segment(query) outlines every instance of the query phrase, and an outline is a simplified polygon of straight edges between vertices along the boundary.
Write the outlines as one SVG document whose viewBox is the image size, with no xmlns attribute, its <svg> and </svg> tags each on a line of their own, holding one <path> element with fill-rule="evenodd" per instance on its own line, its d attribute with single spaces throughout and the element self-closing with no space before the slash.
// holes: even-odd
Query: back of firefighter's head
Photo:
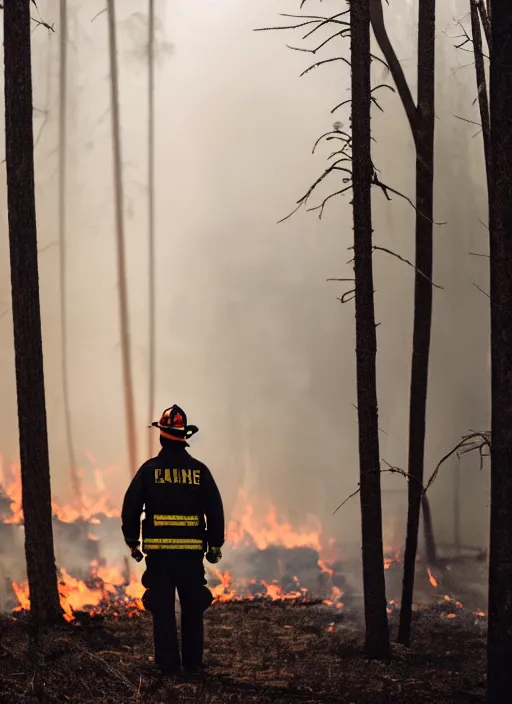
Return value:
<svg viewBox="0 0 512 704">
<path fill-rule="evenodd" d="M 187 417 L 184 411 L 178 405 L 174 405 L 165 409 L 159 421 L 152 422 L 152 426 L 159 428 L 160 432 L 160 441 L 163 447 L 172 443 L 184 443 L 193 435 L 198 432 L 198 427 L 187 424 Z"/>
</svg>

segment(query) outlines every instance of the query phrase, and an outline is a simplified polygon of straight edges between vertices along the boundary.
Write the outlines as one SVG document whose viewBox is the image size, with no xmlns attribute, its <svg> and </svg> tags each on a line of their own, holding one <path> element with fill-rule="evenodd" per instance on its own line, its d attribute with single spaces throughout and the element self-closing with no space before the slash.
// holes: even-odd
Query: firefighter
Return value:
<svg viewBox="0 0 512 704">
<path fill-rule="evenodd" d="M 203 670 L 203 613 L 212 603 L 214 597 L 206 585 L 203 557 L 213 564 L 221 560 L 225 526 L 222 500 L 214 479 L 208 468 L 188 453 L 188 439 L 198 431 L 197 426 L 187 425 L 186 413 L 175 404 L 164 411 L 160 420 L 151 424 L 160 430 L 161 452 L 142 465 L 133 479 L 125 495 L 122 511 L 122 530 L 125 541 L 134 556 L 139 555 L 141 513 L 146 513 L 142 525 L 142 550 L 146 555 L 146 569 L 141 582 L 146 589 L 143 598 L 144 608 L 152 613 L 153 621 L 155 663 L 164 675 L 179 674 L 182 665 L 185 671 L 196 672 Z M 177 589 L 181 608 L 181 659 L 178 642 L 175 614 L 175 595 Z"/>
</svg>

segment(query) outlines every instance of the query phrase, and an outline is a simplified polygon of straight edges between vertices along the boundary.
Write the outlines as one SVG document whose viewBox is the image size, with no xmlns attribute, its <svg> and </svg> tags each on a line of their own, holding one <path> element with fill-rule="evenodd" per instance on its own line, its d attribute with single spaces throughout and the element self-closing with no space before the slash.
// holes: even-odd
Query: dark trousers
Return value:
<svg viewBox="0 0 512 704">
<path fill-rule="evenodd" d="M 204 636 L 203 627 L 203 612 L 211 604 L 212 596 L 206 585 L 202 551 L 198 553 L 173 554 L 156 552 L 146 556 L 146 570 L 142 577 L 142 583 L 146 590 L 143 599 L 144 608 L 152 613 L 153 619 L 155 663 L 162 669 L 171 670 L 179 670 L 181 664 L 186 668 L 202 666 Z M 175 601 L 176 589 L 180 600 L 181 614 L 182 663 L 181 663 L 175 615 Z"/>
</svg>

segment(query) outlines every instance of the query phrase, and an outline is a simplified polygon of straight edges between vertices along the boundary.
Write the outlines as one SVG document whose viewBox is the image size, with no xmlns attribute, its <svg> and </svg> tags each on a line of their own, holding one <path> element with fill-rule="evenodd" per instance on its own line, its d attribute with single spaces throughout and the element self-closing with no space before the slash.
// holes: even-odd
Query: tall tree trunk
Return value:
<svg viewBox="0 0 512 704">
<path fill-rule="evenodd" d="M 488 201 L 491 188 L 492 168 L 492 163 L 490 149 L 490 126 L 489 103 L 484 61 L 482 38 L 479 13 L 479 5 L 478 0 L 470 0 L 470 11 L 475 63 L 475 68 L 478 100 L 482 129 L 488 196 Z"/>
<path fill-rule="evenodd" d="M 41 627 L 59 619 L 62 613 L 59 601 L 53 539 L 49 458 L 45 397 L 39 288 L 34 177 L 34 155 L 32 101 L 30 0 L 7 0 L 4 4 L 4 70 L 7 194 L 12 298 L 21 470 L 25 536 L 25 547 L 32 616 L 35 626 Z"/>
<path fill-rule="evenodd" d="M 491 156 L 493 167 L 493 186 L 491 190 L 490 228 L 491 363 L 491 392 L 492 396 L 491 425 L 491 509 L 489 578 L 488 663 L 488 703 L 499 704 L 510 702 L 512 688 L 512 424 L 512 153 L 512 6 L 509 0 L 492 0 L 492 51 L 490 73 Z"/>
<path fill-rule="evenodd" d="M 376 381 L 376 330 L 375 326 L 372 251 L 371 181 L 372 175 L 370 114 L 371 109 L 370 58 L 370 15 L 369 0 L 360 0 L 350 4 L 352 87 L 352 152 L 356 335 L 357 381 L 360 470 L 360 490 L 362 533 L 362 552 L 366 633 L 366 652 L 370 657 L 387 658 L 390 653 L 389 631 L 386 607 L 383 549 L 378 417 Z"/>
<path fill-rule="evenodd" d="M 417 153 L 417 185 L 419 180 L 418 168 L 422 168 L 418 158 L 426 146 L 417 144 L 422 138 L 422 132 L 419 127 L 420 111 L 415 104 L 408 84 L 400 63 L 388 36 L 384 21 L 382 0 L 371 0 L 371 21 L 376 40 L 389 67 L 410 126 Z M 427 498 L 424 494 L 421 499 L 421 505 L 424 523 L 425 543 L 427 559 L 431 564 L 435 564 L 437 558 L 430 506 Z M 425 396 L 424 402 L 415 403 L 411 395 L 410 404 L 418 414 L 416 424 L 417 428 L 425 427 L 426 389 L 426 380 L 423 392 L 421 383 L 413 383 L 411 378 L 411 394 L 413 386 L 419 394 Z M 422 44 L 418 46 L 418 73 L 423 70 L 419 63 L 420 53 L 424 54 L 427 38 L 424 38 Z M 416 238 L 418 241 L 418 226 L 423 227 L 422 217 L 417 212 L 416 223 Z M 421 450 L 421 476 L 423 479 L 423 449 Z M 434 118 L 434 106 L 432 106 L 431 120 L 433 130 Z M 428 373 L 428 350 L 426 350 L 426 370 Z M 435 13 L 435 3 L 432 3 L 432 13 Z M 434 97 L 434 86 L 432 82 L 432 100 Z M 434 61 L 434 48 L 430 59 Z M 432 45 L 432 35 L 427 41 Z M 426 85 L 419 76 L 419 83 Z M 410 544 L 409 561 L 411 560 L 411 546 Z M 412 420 L 410 420 L 410 435 L 412 428 Z M 427 197 L 427 189 L 425 183 L 425 197 Z M 424 448 L 424 439 L 420 446 Z M 410 574 L 411 564 L 407 573 Z M 436 30 L 433 26 L 431 33 Z M 409 486 L 409 500 L 411 488 Z M 432 20 L 435 24 L 435 15 Z M 422 421 L 420 415 L 424 416 Z M 411 449 L 411 440 L 409 444 Z"/>
<path fill-rule="evenodd" d="M 424 468 L 424 459 L 429 360 L 432 316 L 433 228 L 434 129 L 435 119 L 435 0 L 420 0 L 418 23 L 418 94 L 416 136 L 416 241 L 413 343 L 410 395 L 409 430 L 408 487 L 408 510 L 402 595 L 398 636 L 398 642 L 408 646 L 410 637 L 415 570 Z"/>
<path fill-rule="evenodd" d="M 75 501 L 77 505 L 81 504 L 80 484 L 77 470 L 76 457 L 72 433 L 69 388 L 69 379 L 67 349 L 67 300 L 66 277 L 66 213 L 67 143 L 67 56 L 68 34 L 67 0 L 60 0 L 60 36 L 59 118 L 59 191 L 58 195 L 59 209 L 60 284 L 61 298 L 61 355 L 63 387 L 63 406 L 71 485 Z"/>
<path fill-rule="evenodd" d="M 120 315 L 121 349 L 128 447 L 129 463 L 132 476 L 137 472 L 137 457 L 134 400 L 131 361 L 131 356 L 125 254 L 124 219 L 124 202 L 122 176 L 122 167 L 119 104 L 119 92 L 117 58 L 117 49 L 115 19 L 115 0 L 107 0 L 107 13 L 108 17 L 111 100 L 111 111 L 112 127 L 116 230 L 117 257 Z"/>
<path fill-rule="evenodd" d="M 148 21 L 148 229 L 149 269 L 148 274 L 149 296 L 149 367 L 148 390 L 149 396 L 148 421 L 152 423 L 155 410 L 155 357 L 156 353 L 155 298 L 155 245 L 154 241 L 155 223 L 154 192 L 154 59 L 155 23 L 154 0 L 148 0 L 149 4 Z M 150 426 L 148 434 L 148 454 L 151 458 L 154 453 L 155 434 Z"/>
</svg>

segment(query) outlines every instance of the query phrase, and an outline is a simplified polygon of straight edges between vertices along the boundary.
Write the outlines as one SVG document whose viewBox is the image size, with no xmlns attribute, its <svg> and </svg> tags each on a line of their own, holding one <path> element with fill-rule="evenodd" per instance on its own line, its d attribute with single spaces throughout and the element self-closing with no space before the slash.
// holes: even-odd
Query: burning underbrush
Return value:
<svg viewBox="0 0 512 704">
<path fill-rule="evenodd" d="M 216 603 L 239 602 L 271 602 L 301 605 L 317 605 L 349 618 L 360 619 L 362 612 L 360 566 L 358 558 L 349 559 L 345 551 L 322 535 L 321 526 L 314 517 L 305 517 L 303 527 L 298 529 L 280 520 L 273 506 L 265 513 L 255 511 L 247 497 L 241 494 L 232 520 L 228 523 L 227 538 L 221 570 L 207 565 L 207 579 Z M 59 593 L 65 619 L 76 625 L 109 617 L 138 617 L 143 613 L 141 575 L 143 568 L 125 557 L 127 551 L 121 537 L 119 511 L 110 503 L 100 472 L 95 472 L 92 488 L 82 497 L 81 508 L 53 504 L 56 558 L 59 569 Z M 24 569 L 23 530 L 19 473 L 16 467 L 4 468 L 0 464 L 0 530 L 0 612 L 14 612 L 15 617 L 31 608 Z M 467 609 L 478 618 L 485 617 L 472 593 L 468 601 L 454 598 L 455 572 L 445 568 L 434 573 L 419 562 L 416 594 L 419 603 L 440 603 L 440 618 L 454 619 Z M 402 570 L 399 551 L 388 549 L 385 560 L 390 615 L 397 611 Z"/>
</svg>

